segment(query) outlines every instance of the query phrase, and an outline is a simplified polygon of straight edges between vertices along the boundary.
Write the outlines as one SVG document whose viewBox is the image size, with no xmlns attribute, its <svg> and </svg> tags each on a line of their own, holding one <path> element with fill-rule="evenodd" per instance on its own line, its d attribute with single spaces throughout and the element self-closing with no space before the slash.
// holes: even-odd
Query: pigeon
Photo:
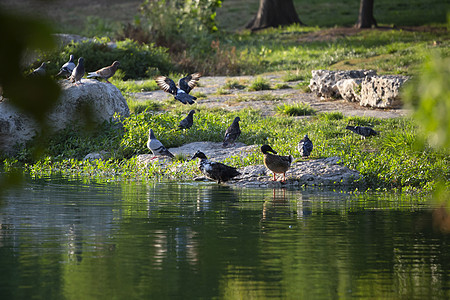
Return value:
<svg viewBox="0 0 450 300">
<path fill-rule="evenodd" d="M 43 62 L 39 67 L 32 72 L 27 76 L 34 77 L 41 77 L 46 75 L 46 66 L 47 66 L 46 62 Z"/>
<path fill-rule="evenodd" d="M 87 78 L 98 77 L 105 79 L 107 83 L 111 83 L 107 80 L 114 75 L 118 68 L 120 64 L 120 62 L 118 61 L 114 61 L 110 66 L 102 68 L 94 72 L 89 72 L 87 76 Z"/>
<path fill-rule="evenodd" d="M 293 159 L 292 155 L 284 156 L 276 155 L 277 153 L 273 148 L 268 145 L 262 145 L 261 150 L 264 156 L 264 165 L 273 172 L 273 181 L 276 181 L 276 173 L 283 173 L 283 178 L 282 182 L 285 182 L 286 178 L 285 175 L 286 171 L 290 168 Z M 270 152 L 275 154 L 268 153 Z"/>
<path fill-rule="evenodd" d="M 62 65 L 58 74 L 56 74 L 56 77 L 61 76 L 61 75 L 67 78 L 72 74 L 73 70 L 76 66 L 74 62 L 74 57 L 71 53 L 69 60 L 69 61 Z"/>
<path fill-rule="evenodd" d="M 69 78 L 69 80 L 73 81 L 71 82 L 76 84 L 74 85 L 77 85 L 77 80 L 81 85 L 81 79 L 84 75 L 85 74 L 84 59 L 85 58 L 81 57 L 78 59 L 78 63 L 77 65 L 73 70 L 71 75 Z"/>
<path fill-rule="evenodd" d="M 312 142 L 309 138 L 307 134 L 306 134 L 302 140 L 298 143 L 298 149 L 300 153 L 303 157 L 308 157 L 311 153 L 313 149 L 313 144 Z"/>
<path fill-rule="evenodd" d="M 231 144 L 235 145 L 235 142 L 239 136 L 240 136 L 241 132 L 239 125 L 240 118 L 238 117 L 236 117 L 232 123 L 227 129 L 224 136 L 223 147 L 226 147 Z"/>
<path fill-rule="evenodd" d="M 188 103 L 191 105 L 195 103 L 196 97 L 189 95 L 189 92 L 196 86 L 198 81 L 202 75 L 199 73 L 194 73 L 178 80 L 178 89 L 173 80 L 165 76 L 158 76 L 155 80 L 158 85 L 160 89 L 173 95 L 175 99 L 179 101 L 184 104 Z"/>
<path fill-rule="evenodd" d="M 167 156 L 171 158 L 175 157 L 174 156 L 171 152 L 169 152 L 161 142 L 157 139 L 156 138 L 152 129 L 150 129 L 149 132 L 149 138 L 147 143 L 147 147 L 151 150 L 154 156 L 151 160 L 155 159 L 158 156 Z"/>
<path fill-rule="evenodd" d="M 362 136 L 363 139 L 367 138 L 366 137 L 378 135 L 378 132 L 371 128 L 372 127 L 356 126 L 346 126 L 346 129 L 350 130 Z"/>
<path fill-rule="evenodd" d="M 199 150 L 198 150 L 191 159 L 192 160 L 196 158 L 200 158 L 199 166 L 199 170 L 207 177 L 213 180 L 217 180 L 220 185 L 221 182 L 225 182 L 241 174 L 235 168 L 221 163 L 208 160 L 205 154 Z"/>
<path fill-rule="evenodd" d="M 188 114 L 184 119 L 180 121 L 178 128 L 181 130 L 182 129 L 188 129 L 192 127 L 193 123 L 193 115 L 195 112 L 195 110 L 191 110 Z"/>
</svg>

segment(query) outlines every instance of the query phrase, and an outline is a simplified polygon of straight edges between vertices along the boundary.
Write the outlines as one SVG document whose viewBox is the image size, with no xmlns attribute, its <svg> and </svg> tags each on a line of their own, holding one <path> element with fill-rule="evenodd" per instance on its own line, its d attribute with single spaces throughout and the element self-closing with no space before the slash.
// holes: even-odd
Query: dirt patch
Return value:
<svg viewBox="0 0 450 300">
<path fill-rule="evenodd" d="M 222 76 L 212 77 L 202 77 L 200 80 L 200 86 L 194 89 L 192 93 L 198 93 L 206 96 L 197 100 L 197 103 L 192 106 L 186 107 L 187 110 L 196 107 L 219 108 L 231 111 L 236 111 L 247 108 L 259 109 L 266 116 L 276 115 L 277 111 L 277 106 L 285 104 L 302 103 L 307 103 L 318 112 L 340 112 L 345 116 L 362 116 L 380 118 L 394 118 L 407 115 L 409 111 L 403 108 L 393 109 L 374 109 L 365 107 L 361 107 L 358 103 L 345 101 L 341 99 L 333 100 L 322 100 L 314 94 L 304 92 L 296 88 L 300 81 L 286 82 L 283 81 L 283 73 L 278 74 L 272 74 L 262 75 L 270 84 L 271 88 L 280 83 L 286 84 L 289 88 L 255 91 L 233 89 L 229 90 L 229 94 L 221 95 L 217 93 L 220 88 L 224 86 L 227 80 L 234 79 L 250 83 L 256 78 L 252 76 L 246 76 L 226 77 Z M 151 100 L 158 101 L 164 101 L 173 96 L 161 91 L 134 93 L 134 97 L 139 101 Z"/>
</svg>

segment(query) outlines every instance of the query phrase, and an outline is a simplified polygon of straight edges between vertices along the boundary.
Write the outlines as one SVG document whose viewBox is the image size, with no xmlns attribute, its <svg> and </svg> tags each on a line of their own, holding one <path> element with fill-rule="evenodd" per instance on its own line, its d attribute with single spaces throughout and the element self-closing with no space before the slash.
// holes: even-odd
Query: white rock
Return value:
<svg viewBox="0 0 450 300">
<path fill-rule="evenodd" d="M 376 75 L 376 71 L 372 70 L 359 70 L 341 71 L 319 70 L 312 70 L 312 76 L 309 86 L 310 90 L 318 96 L 324 99 L 331 98 L 336 98 L 340 97 L 340 92 L 335 84 L 341 80 L 355 78 L 364 78 L 367 76 L 372 76 Z"/>
<path fill-rule="evenodd" d="M 341 80 L 336 83 L 336 86 L 341 97 L 345 100 L 351 102 L 360 102 L 361 96 L 361 84 L 363 80 L 362 78 L 353 78 L 351 79 L 345 79 Z"/>
<path fill-rule="evenodd" d="M 130 113 L 125 99 L 120 92 L 114 85 L 93 80 L 82 79 L 83 84 L 76 86 L 66 80 L 61 81 L 62 92 L 57 104 L 47 115 L 46 120 L 49 127 L 55 131 L 63 129 L 73 122 L 90 122 L 96 124 L 111 120 L 115 113 L 119 113 L 122 117 L 128 117 Z M 7 100 L 0 102 L 0 151 L 10 154 L 14 154 L 15 150 L 14 148 L 15 144 L 22 144 L 32 139 L 37 133 L 39 129 L 32 118 L 18 111 L 7 98 Z"/>
<path fill-rule="evenodd" d="M 368 77 L 364 79 L 361 85 L 361 97 L 360 106 L 367 106 L 377 108 L 395 108 L 400 107 L 402 103 L 399 96 L 401 87 L 409 78 L 405 76 L 386 75 L 382 76 L 378 76 Z"/>
</svg>

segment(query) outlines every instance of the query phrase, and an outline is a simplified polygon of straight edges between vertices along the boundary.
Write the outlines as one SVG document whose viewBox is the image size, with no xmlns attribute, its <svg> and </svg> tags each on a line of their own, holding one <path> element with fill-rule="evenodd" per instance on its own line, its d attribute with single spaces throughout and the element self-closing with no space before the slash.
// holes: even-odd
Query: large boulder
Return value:
<svg viewBox="0 0 450 300">
<path fill-rule="evenodd" d="M 360 106 L 367 106 L 377 108 L 395 108 L 400 107 L 402 103 L 399 96 L 401 87 L 409 78 L 405 76 L 389 75 L 380 76 L 366 77 L 363 81 L 361 85 L 361 93 Z"/>
<path fill-rule="evenodd" d="M 335 98 L 339 98 L 340 96 L 339 90 L 336 84 L 342 80 L 355 78 L 362 79 L 368 76 L 375 76 L 377 71 L 371 70 L 359 70 L 341 71 L 319 70 L 312 70 L 312 76 L 309 87 L 312 92 L 323 99 Z"/>
<path fill-rule="evenodd" d="M 345 100 L 349 102 L 360 102 L 361 98 L 361 85 L 364 79 L 360 78 L 352 78 L 350 79 L 345 79 L 341 80 L 336 83 L 336 86 L 341 97 Z"/>
<path fill-rule="evenodd" d="M 62 92 L 57 104 L 48 114 L 46 119 L 48 127 L 55 131 L 63 129 L 70 124 L 82 122 L 99 123 L 111 120 L 116 112 L 123 117 L 128 117 L 130 113 L 128 106 L 125 99 L 120 92 L 114 85 L 100 82 L 96 80 L 89 80 L 83 79 L 82 84 L 78 85 L 74 85 L 66 80 L 61 81 Z M 12 105 L 10 100 L 6 99 L 0 103 L 0 151 L 9 154 L 14 154 L 16 144 L 23 144 L 32 139 L 40 130 L 34 120 L 29 116 L 19 111 Z"/>
</svg>

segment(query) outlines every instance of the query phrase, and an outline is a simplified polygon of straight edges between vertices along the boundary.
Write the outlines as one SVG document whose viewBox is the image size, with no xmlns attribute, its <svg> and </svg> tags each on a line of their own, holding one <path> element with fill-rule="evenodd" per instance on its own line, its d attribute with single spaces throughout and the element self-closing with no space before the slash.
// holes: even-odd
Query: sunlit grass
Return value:
<svg viewBox="0 0 450 300">
<path fill-rule="evenodd" d="M 278 113 L 290 116 L 307 116 L 316 114 L 316 110 L 312 108 L 309 104 L 301 102 L 302 103 L 298 103 L 288 104 L 278 105 L 276 108 Z"/>
</svg>

